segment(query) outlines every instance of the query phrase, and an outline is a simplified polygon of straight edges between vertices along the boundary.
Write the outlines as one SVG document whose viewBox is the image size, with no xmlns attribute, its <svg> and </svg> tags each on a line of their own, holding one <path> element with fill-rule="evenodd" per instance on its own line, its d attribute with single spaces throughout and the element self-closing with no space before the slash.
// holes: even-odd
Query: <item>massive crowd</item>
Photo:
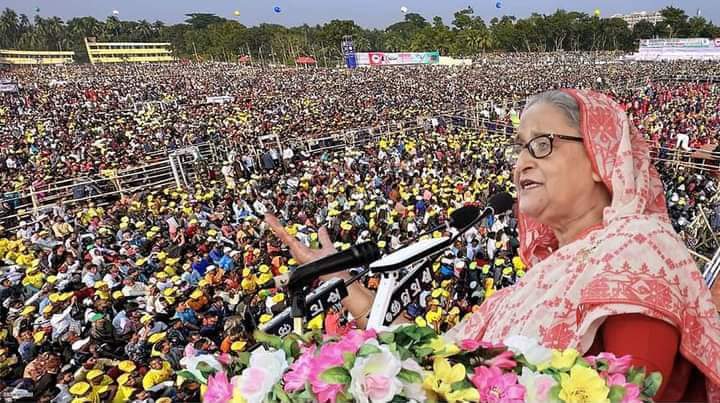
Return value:
<svg viewBox="0 0 720 403">
<path fill-rule="evenodd" d="M 361 146 L 310 154 L 299 148 L 267 149 L 258 161 L 245 147 L 229 154 L 227 163 L 200 174 L 190 188 L 150 188 L 120 197 L 51 205 L 40 220 L 24 219 L 0 237 L 0 256 L 4 261 L 0 283 L 0 392 L 5 400 L 69 402 L 74 401 L 199 401 L 201 386 L 180 371 L 197 369 L 196 356 L 207 353 L 237 354 L 253 346 L 252 331 L 272 320 L 287 307 L 288 294 L 275 280 L 298 266 L 264 221 L 265 212 L 275 212 L 291 234 L 310 247 L 319 247 L 324 238 L 319 229 L 324 225 L 336 250 L 364 241 L 374 242 L 387 254 L 445 222 L 450 214 L 467 203 L 484 204 L 490 195 L 503 191 L 514 192 L 505 146 L 524 96 L 558 86 L 598 87 L 620 100 L 656 148 L 675 226 L 691 244 L 698 239 L 691 225 L 704 207 L 712 224 L 720 223 L 715 196 L 717 185 L 713 172 L 677 167 L 672 150 L 715 143 L 719 125 L 718 86 L 709 82 L 646 81 L 653 77 L 689 74 L 716 75 L 718 66 L 696 62 L 659 64 L 569 63 L 551 55 L 538 64 L 532 54 L 510 58 L 484 57 L 473 68 L 416 67 L 364 70 L 264 70 L 220 64 L 199 64 L 45 67 L 0 72 L 22 84 L 21 92 L 0 97 L 3 190 L 7 192 L 84 173 L 141 164 L 146 155 L 198 142 L 230 140 L 247 145 L 263 134 L 279 134 L 285 144 L 354 128 L 370 128 L 372 133 L 414 121 L 417 127 L 390 135 L 380 135 Z M 516 221 L 511 213 L 487 218 L 432 263 L 433 280 L 404 314 L 409 320 L 441 330 L 451 327 L 497 289 L 514 283 L 526 268 L 517 255 Z M 356 319 L 337 306 L 306 325 L 341 335 Z M 474 114 L 509 125 L 484 123 L 476 128 L 467 119 Z M 221 104 L 207 102 L 207 96 L 232 95 L 235 101 Z M 365 276 L 361 280 L 370 290 L 377 287 L 378 277 Z M 450 112 L 445 119 L 430 120 L 444 110 Z M 445 234 L 436 230 L 423 237 L 438 237 Z"/>
</svg>

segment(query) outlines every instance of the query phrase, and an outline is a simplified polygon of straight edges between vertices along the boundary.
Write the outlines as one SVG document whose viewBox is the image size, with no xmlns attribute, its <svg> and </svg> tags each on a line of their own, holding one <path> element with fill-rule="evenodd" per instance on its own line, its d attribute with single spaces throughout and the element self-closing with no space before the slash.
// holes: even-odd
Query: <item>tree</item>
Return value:
<svg viewBox="0 0 720 403">
<path fill-rule="evenodd" d="M 643 20 L 636 23 L 633 27 L 633 35 L 635 39 L 651 39 L 655 33 L 655 29 L 653 24 L 646 20 Z"/>
<path fill-rule="evenodd" d="M 214 14 L 210 13 L 190 13 L 184 15 L 189 18 L 185 19 L 185 23 L 190 24 L 193 29 L 206 29 L 212 24 L 220 23 L 225 21 L 225 19 Z"/>
<path fill-rule="evenodd" d="M 663 23 L 669 26 L 669 35 L 672 37 L 687 37 L 690 33 L 690 26 L 688 23 L 688 17 L 684 10 L 670 6 L 661 10 L 660 13 L 664 19 Z"/>
</svg>

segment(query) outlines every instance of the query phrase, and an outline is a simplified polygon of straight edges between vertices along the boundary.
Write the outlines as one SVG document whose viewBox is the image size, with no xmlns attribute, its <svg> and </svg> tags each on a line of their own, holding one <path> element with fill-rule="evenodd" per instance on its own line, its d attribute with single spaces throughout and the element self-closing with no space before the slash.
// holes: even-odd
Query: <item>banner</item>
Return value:
<svg viewBox="0 0 720 403">
<path fill-rule="evenodd" d="M 647 39 L 640 42 L 639 52 L 629 57 L 629 59 L 640 60 L 687 60 L 691 59 L 704 60 L 716 60 L 720 59 L 720 38 L 711 39 L 707 38 L 677 38 L 669 39 Z"/>
<path fill-rule="evenodd" d="M 376 52 L 356 53 L 355 56 L 357 65 L 362 66 L 402 65 L 423 64 L 438 64 L 440 59 L 439 52 L 435 51 L 436 52 L 412 52 L 396 53 Z"/>
<path fill-rule="evenodd" d="M 12 82 L 8 80 L 0 80 L 0 93 L 4 93 L 17 92 L 19 88 L 17 83 Z"/>
</svg>

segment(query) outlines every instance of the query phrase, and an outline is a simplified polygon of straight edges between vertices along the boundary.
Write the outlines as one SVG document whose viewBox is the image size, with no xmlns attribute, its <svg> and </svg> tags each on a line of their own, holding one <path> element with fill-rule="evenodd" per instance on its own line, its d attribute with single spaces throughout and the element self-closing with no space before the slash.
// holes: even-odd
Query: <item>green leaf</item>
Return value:
<svg viewBox="0 0 720 403">
<path fill-rule="evenodd" d="M 642 368 L 637 368 L 633 367 L 628 371 L 627 382 L 632 383 L 637 385 L 642 388 L 645 378 L 645 369 L 641 367 Z"/>
<path fill-rule="evenodd" d="M 615 385 L 610 387 L 610 391 L 608 397 L 608 398 L 611 402 L 612 403 L 621 403 L 625 395 L 626 391 L 624 387 L 617 385 Z"/>
<path fill-rule="evenodd" d="M 389 402 L 392 403 L 406 403 L 410 402 L 410 400 L 404 397 L 397 395 L 393 397 L 393 399 Z"/>
<path fill-rule="evenodd" d="M 278 401 L 282 403 L 292 403 L 291 399 L 290 398 L 287 393 L 283 390 L 282 386 L 278 383 L 273 386 L 273 394 L 274 396 L 273 401 Z"/>
<path fill-rule="evenodd" d="M 215 368 L 204 362 L 199 362 L 197 366 L 197 370 L 199 370 L 202 375 L 206 378 L 218 371 Z"/>
<path fill-rule="evenodd" d="M 351 380 L 350 374 L 348 370 L 342 367 L 332 367 L 320 373 L 320 379 L 326 383 L 331 384 L 349 384 Z"/>
<path fill-rule="evenodd" d="M 419 348 L 415 348 L 415 353 L 418 358 L 423 358 L 428 356 L 432 354 L 434 350 L 430 347 L 417 347 Z"/>
<path fill-rule="evenodd" d="M 359 350 L 357 356 L 360 357 L 366 357 L 370 355 L 380 353 L 381 351 L 378 347 L 372 344 L 364 344 Z"/>
<path fill-rule="evenodd" d="M 250 352 L 242 352 L 238 354 L 238 362 L 239 362 L 245 367 L 249 366 L 250 354 L 251 356 Z"/>
<path fill-rule="evenodd" d="M 551 388 L 548 394 L 549 399 L 552 401 L 561 401 L 559 397 L 560 392 L 561 388 L 559 384 L 557 384 Z"/>
<path fill-rule="evenodd" d="M 343 363 L 344 361 L 343 367 L 348 370 L 349 370 L 354 367 L 355 360 L 356 358 L 354 354 L 350 352 L 347 352 L 343 353 Z"/>
<path fill-rule="evenodd" d="M 659 372 L 652 372 L 649 376 L 645 378 L 643 385 L 643 394 L 649 397 L 654 397 L 660 387 L 662 383 L 662 374 Z"/>
<path fill-rule="evenodd" d="M 191 372 L 187 370 L 182 370 L 177 372 L 176 371 L 176 376 L 185 378 L 186 379 L 196 382 L 201 383 L 206 383 L 199 379 Z"/>
<path fill-rule="evenodd" d="M 406 383 L 422 383 L 422 376 L 416 372 L 403 369 L 402 368 L 398 375 L 398 378 L 402 381 Z"/>
<path fill-rule="evenodd" d="M 253 334 L 255 340 L 259 343 L 264 344 L 278 350 L 282 349 L 283 340 L 281 337 L 268 334 L 258 330 L 256 330 Z"/>
<path fill-rule="evenodd" d="M 395 334 L 391 332 L 383 332 L 378 335 L 378 340 L 383 344 L 389 344 L 395 341 Z"/>
<path fill-rule="evenodd" d="M 293 338 L 285 338 L 282 344 L 282 349 L 285 353 L 287 357 L 291 357 L 296 358 L 300 353 L 300 349 L 297 341 Z"/>
<path fill-rule="evenodd" d="M 591 367 L 590 363 L 582 357 L 580 355 L 576 360 L 575 365 L 578 365 L 582 367 Z"/>
</svg>

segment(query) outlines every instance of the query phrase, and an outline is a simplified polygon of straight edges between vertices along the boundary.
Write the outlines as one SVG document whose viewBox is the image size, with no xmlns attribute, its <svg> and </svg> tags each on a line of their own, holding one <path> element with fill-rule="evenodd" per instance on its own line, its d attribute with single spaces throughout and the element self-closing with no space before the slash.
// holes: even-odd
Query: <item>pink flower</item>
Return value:
<svg viewBox="0 0 720 403">
<path fill-rule="evenodd" d="M 344 353 L 349 352 L 355 354 L 366 340 L 373 339 L 378 335 L 374 330 L 361 331 L 359 330 L 354 330 L 345 335 L 341 340 L 323 345 L 320 349 L 320 353 L 314 357 L 309 365 L 309 379 L 313 392 L 317 395 L 318 399 L 321 403 L 328 402 L 334 403 L 338 394 L 345 388 L 345 385 L 333 384 L 328 384 L 320 379 L 320 375 L 326 370 L 332 367 L 338 366 L 342 366 L 344 361 Z"/>
<path fill-rule="evenodd" d="M 226 365 L 230 364 L 231 360 L 231 356 L 227 353 L 221 353 L 217 358 L 220 363 L 224 365 Z"/>
<path fill-rule="evenodd" d="M 480 348 L 485 349 L 492 349 L 505 348 L 504 344 L 495 344 L 488 342 L 471 339 L 466 339 L 459 342 L 458 345 L 462 350 L 470 352 L 474 351 Z"/>
<path fill-rule="evenodd" d="M 499 367 L 491 367 L 482 366 L 475 368 L 474 374 L 471 378 L 472 382 L 478 390 L 480 395 L 480 401 L 490 403 L 500 403 L 513 402 L 520 403 L 524 401 L 525 389 L 522 385 L 519 385 L 517 375 L 513 373 L 504 373 Z"/>
<path fill-rule="evenodd" d="M 313 361 L 316 348 L 314 344 L 304 350 L 301 355 L 289 368 L 290 370 L 283 377 L 285 383 L 284 390 L 287 392 L 297 392 L 305 388 L 305 382 L 308 378 L 310 373 L 312 361 Z"/>
<path fill-rule="evenodd" d="M 365 378 L 364 389 L 370 401 L 380 401 L 386 398 L 391 387 L 391 380 L 389 377 L 382 375 L 370 375 Z"/>
<path fill-rule="evenodd" d="M 609 386 L 622 386 L 625 390 L 625 394 L 621 403 L 639 403 L 643 402 L 639 399 L 640 394 L 640 390 L 638 386 L 632 383 L 627 383 L 625 375 L 621 374 L 613 374 L 608 376 L 607 381 Z"/>
<path fill-rule="evenodd" d="M 613 353 L 603 352 L 596 356 L 589 356 L 584 358 L 593 366 L 596 366 L 598 360 L 603 360 L 608 364 L 608 368 L 607 372 L 610 374 L 626 373 L 630 367 L 632 359 L 631 355 L 627 355 L 620 357 L 616 357 Z"/>
<path fill-rule="evenodd" d="M 489 360 L 485 361 L 485 364 L 492 367 L 503 369 L 511 369 L 516 367 L 517 363 L 513 360 L 514 354 L 510 351 L 506 351 Z"/>
<path fill-rule="evenodd" d="M 224 371 L 220 371 L 209 377 L 207 385 L 207 390 L 203 398 L 203 402 L 216 403 L 224 403 L 230 400 L 233 394 L 233 387 Z"/>
</svg>

